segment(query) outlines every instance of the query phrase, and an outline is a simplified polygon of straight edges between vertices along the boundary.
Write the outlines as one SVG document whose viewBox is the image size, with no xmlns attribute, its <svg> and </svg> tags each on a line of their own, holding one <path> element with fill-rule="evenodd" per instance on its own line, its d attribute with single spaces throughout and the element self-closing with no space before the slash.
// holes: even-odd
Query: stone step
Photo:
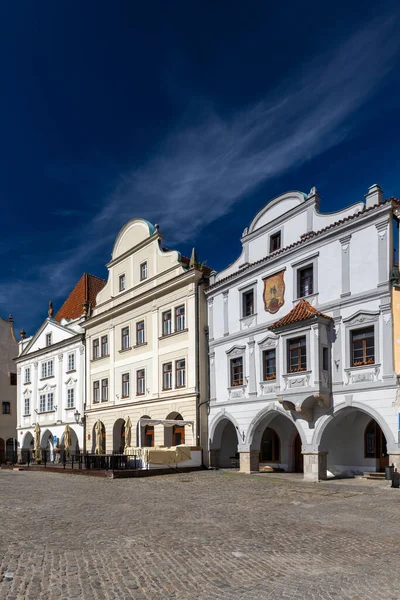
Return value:
<svg viewBox="0 0 400 600">
<path fill-rule="evenodd" d="M 380 480 L 385 480 L 385 472 L 364 472 L 363 477 L 367 479 Z"/>
</svg>

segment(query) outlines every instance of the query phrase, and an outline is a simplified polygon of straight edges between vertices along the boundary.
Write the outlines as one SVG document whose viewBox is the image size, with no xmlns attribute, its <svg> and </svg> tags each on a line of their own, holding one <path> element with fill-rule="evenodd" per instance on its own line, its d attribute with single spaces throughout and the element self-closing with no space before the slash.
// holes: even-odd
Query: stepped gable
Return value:
<svg viewBox="0 0 400 600">
<path fill-rule="evenodd" d="M 273 324 L 267 328 L 273 330 L 289 325 L 299 322 L 304 321 L 311 319 L 315 319 L 319 317 L 331 320 L 333 320 L 332 318 L 319 311 L 308 303 L 305 299 L 301 299 L 289 313 Z"/>
<path fill-rule="evenodd" d="M 84 273 L 67 298 L 55 316 L 55 320 L 59 322 L 63 319 L 67 319 L 70 320 L 80 318 L 84 313 L 84 305 L 91 306 L 93 309 L 96 305 L 96 296 L 105 285 L 106 284 L 106 280 L 90 274 Z"/>
</svg>

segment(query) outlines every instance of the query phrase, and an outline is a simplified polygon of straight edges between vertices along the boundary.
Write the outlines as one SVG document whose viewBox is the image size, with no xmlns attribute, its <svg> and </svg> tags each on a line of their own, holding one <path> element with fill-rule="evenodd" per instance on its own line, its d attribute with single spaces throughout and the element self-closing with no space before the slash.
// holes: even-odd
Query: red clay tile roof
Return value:
<svg viewBox="0 0 400 600">
<path fill-rule="evenodd" d="M 105 285 L 107 281 L 96 276 L 84 273 L 55 316 L 55 320 L 60 321 L 64 318 L 69 319 L 76 319 L 83 315 L 84 311 L 83 306 L 85 303 L 90 304 L 92 308 L 96 306 L 96 296 Z"/>
<path fill-rule="evenodd" d="M 273 324 L 267 328 L 272 330 L 299 322 L 318 317 L 322 317 L 326 319 L 333 320 L 332 318 L 324 314 L 316 309 L 308 303 L 305 299 L 301 299 L 289 313 Z"/>
</svg>

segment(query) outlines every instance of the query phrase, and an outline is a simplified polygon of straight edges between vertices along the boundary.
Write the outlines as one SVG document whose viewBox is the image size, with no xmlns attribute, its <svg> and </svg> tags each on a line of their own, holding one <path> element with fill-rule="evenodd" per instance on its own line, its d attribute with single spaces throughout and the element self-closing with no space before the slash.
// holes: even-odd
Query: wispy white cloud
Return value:
<svg viewBox="0 0 400 600">
<path fill-rule="evenodd" d="M 204 107 L 202 118 L 197 115 L 187 115 L 153 152 L 153 158 L 122 175 L 113 193 L 105 199 L 103 206 L 90 222 L 76 225 L 76 230 L 71 232 L 73 221 L 69 221 L 68 241 L 71 247 L 65 254 L 54 254 L 50 262 L 34 270 L 37 283 L 32 285 L 35 302 L 43 297 L 61 297 L 68 292 L 93 255 L 111 250 L 116 234 L 123 223 L 135 216 L 140 216 L 159 223 L 170 244 L 184 242 L 194 238 L 207 225 L 226 214 L 260 185 L 315 157 L 340 142 L 351 133 L 357 122 L 357 112 L 379 89 L 388 73 L 394 66 L 400 43 L 394 20 L 372 22 L 355 33 L 329 54 L 318 57 L 300 71 L 288 74 L 280 88 L 269 92 L 263 100 L 227 117 L 221 116 L 214 108 Z M 11 302 L 27 292 L 26 282 L 13 281 L 5 294 Z"/>
</svg>

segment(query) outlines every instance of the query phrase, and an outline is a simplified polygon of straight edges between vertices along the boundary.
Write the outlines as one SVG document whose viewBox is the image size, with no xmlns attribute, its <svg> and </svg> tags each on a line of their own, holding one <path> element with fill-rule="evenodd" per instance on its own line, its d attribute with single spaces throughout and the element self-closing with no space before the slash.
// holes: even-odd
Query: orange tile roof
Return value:
<svg viewBox="0 0 400 600">
<path fill-rule="evenodd" d="M 96 276 L 84 273 L 67 298 L 55 316 L 55 320 L 60 321 L 64 318 L 69 320 L 78 318 L 84 314 L 83 304 L 89 304 L 92 308 L 96 306 L 96 296 L 105 285 L 107 281 Z"/>
<path fill-rule="evenodd" d="M 273 324 L 267 329 L 272 330 L 299 322 L 318 317 L 321 317 L 326 319 L 333 320 L 332 318 L 319 311 L 309 304 L 305 299 L 301 299 L 294 307 L 289 313 Z"/>
</svg>

